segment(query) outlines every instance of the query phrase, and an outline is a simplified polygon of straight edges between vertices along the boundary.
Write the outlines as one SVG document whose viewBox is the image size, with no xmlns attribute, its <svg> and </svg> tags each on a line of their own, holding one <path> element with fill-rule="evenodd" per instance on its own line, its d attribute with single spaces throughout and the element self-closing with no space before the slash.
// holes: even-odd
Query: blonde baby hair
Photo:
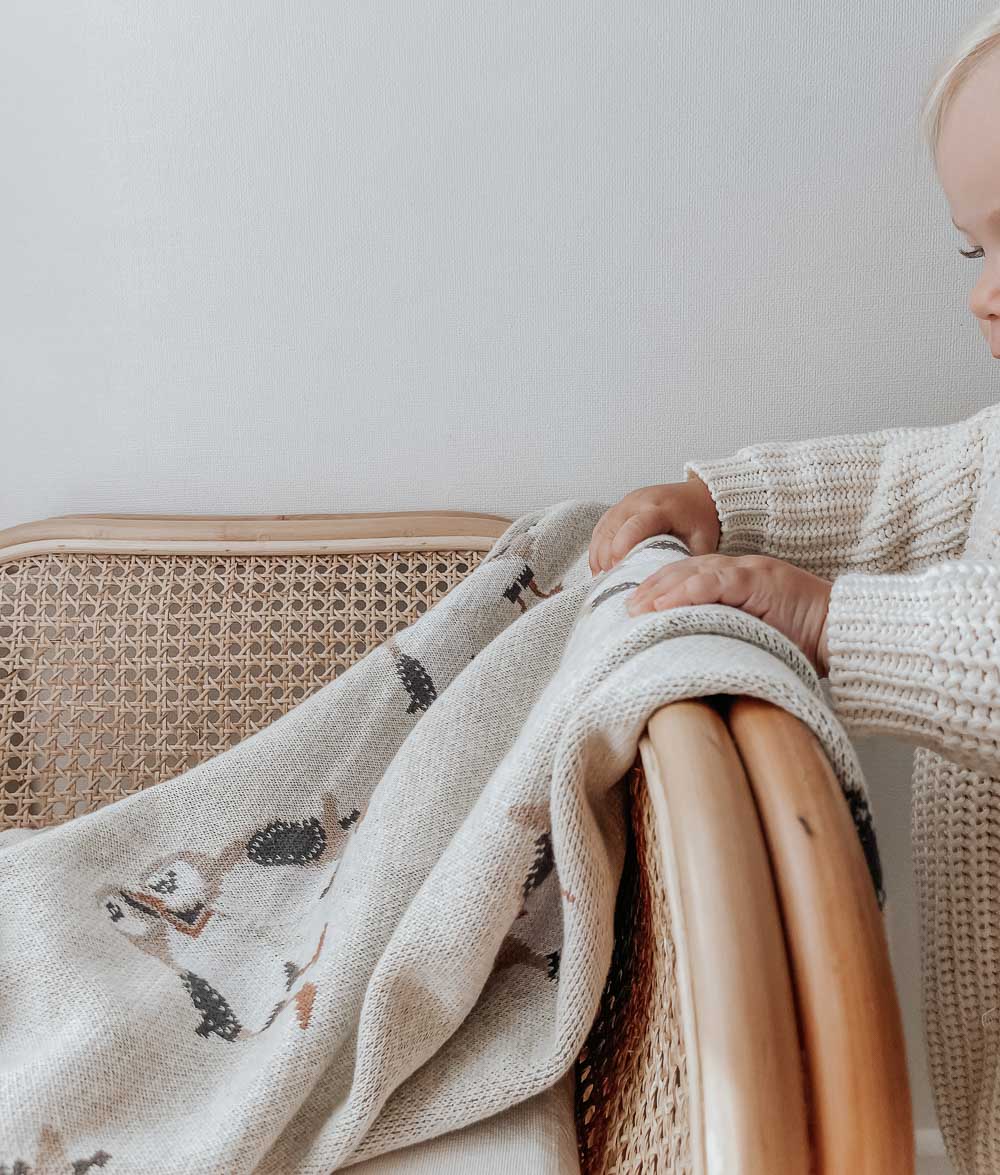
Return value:
<svg viewBox="0 0 1000 1175">
<path fill-rule="evenodd" d="M 942 68 L 928 92 L 921 117 L 922 128 L 932 152 L 936 153 L 942 122 L 951 100 L 974 69 L 992 50 L 1000 45 L 1000 8 L 997 8 L 977 24 L 965 35 L 951 59 Z"/>
</svg>

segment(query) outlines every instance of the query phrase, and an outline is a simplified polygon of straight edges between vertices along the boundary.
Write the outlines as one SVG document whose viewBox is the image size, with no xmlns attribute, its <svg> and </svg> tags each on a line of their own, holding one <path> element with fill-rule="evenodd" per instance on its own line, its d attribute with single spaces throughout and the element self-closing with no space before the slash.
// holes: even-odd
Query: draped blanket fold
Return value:
<svg viewBox="0 0 1000 1175">
<path fill-rule="evenodd" d="M 807 659 L 789 640 L 761 621 L 726 606 L 686 607 L 630 618 L 624 608 L 629 589 L 664 564 L 687 556 L 683 543 L 668 535 L 646 540 L 608 573 L 590 575 L 587 546 L 604 504 L 570 500 L 518 517 L 469 576 L 415 622 L 264 730 L 186 773 L 50 830 L 0 840 L 0 1168 L 115 1173 L 323 1173 L 441 1134 L 505 1109 L 554 1084 L 572 1065 L 596 1012 L 611 956 L 613 908 L 625 845 L 623 780 L 649 716 L 667 701 L 721 692 L 768 698 L 801 718 L 821 740 L 848 798 L 880 897 L 878 860 L 859 762 Z"/>
</svg>

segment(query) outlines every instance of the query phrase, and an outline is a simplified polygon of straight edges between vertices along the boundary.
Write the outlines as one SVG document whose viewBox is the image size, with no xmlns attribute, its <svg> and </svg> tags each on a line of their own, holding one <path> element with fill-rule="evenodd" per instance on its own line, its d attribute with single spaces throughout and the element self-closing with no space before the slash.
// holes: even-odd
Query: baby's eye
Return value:
<svg viewBox="0 0 1000 1175">
<path fill-rule="evenodd" d="M 984 257 L 984 251 L 982 247 L 976 247 L 969 250 L 959 249 L 959 252 L 965 257 L 971 259 L 979 259 Z"/>
</svg>

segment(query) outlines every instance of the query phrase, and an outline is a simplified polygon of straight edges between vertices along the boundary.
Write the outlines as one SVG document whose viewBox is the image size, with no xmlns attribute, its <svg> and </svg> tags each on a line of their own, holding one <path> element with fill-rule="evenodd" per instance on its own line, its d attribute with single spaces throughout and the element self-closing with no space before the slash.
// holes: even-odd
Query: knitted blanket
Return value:
<svg viewBox="0 0 1000 1175">
<path fill-rule="evenodd" d="M 632 618 L 625 611 L 626 592 L 660 566 L 689 553 L 670 535 L 647 540 L 611 571 L 592 578 L 586 552 L 602 503 L 566 501 L 517 518 L 472 573 L 421 618 L 266 729 L 186 773 L 51 830 L 8 838 L 0 851 L 0 1170 L 161 1174 L 326 1173 L 479 1120 L 551 1086 L 572 1065 L 596 1013 L 611 954 L 613 908 L 625 843 L 623 780 L 649 716 L 668 700 L 724 692 L 766 697 L 805 720 L 824 745 L 850 803 L 879 890 L 878 860 L 858 761 L 805 656 L 774 628 L 724 606 L 679 608 Z"/>
</svg>

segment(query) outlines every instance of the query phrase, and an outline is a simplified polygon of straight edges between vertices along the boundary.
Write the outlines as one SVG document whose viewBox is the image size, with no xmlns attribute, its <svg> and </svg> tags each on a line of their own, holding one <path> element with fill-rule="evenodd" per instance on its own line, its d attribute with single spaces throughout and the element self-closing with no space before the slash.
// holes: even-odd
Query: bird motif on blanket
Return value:
<svg viewBox="0 0 1000 1175">
<path fill-rule="evenodd" d="M 200 1017 L 195 1033 L 229 1041 L 244 1040 L 267 1030 L 286 1007 L 293 1007 L 299 1028 L 308 1028 L 317 988 L 307 975 L 322 953 L 328 925 L 312 907 L 330 891 L 345 844 L 364 816 L 357 808 L 341 815 L 334 796 L 323 796 L 321 816 L 273 820 L 228 843 L 218 854 L 179 849 L 146 866 L 133 884 L 105 886 L 96 897 L 109 922 L 136 947 L 176 973 Z M 320 873 L 324 883 L 318 895 L 303 889 L 304 874 Z M 305 961 L 289 959 L 297 949 L 309 954 Z"/>
<path fill-rule="evenodd" d="M 102 1149 L 97 1149 L 87 1158 L 71 1159 L 68 1154 L 58 1131 L 49 1125 L 42 1124 L 39 1131 L 37 1146 L 32 1162 L 22 1157 L 12 1158 L 9 1166 L 6 1159 L 3 1140 L 0 1138 L 0 1175 L 53 1175 L 57 1172 L 69 1175 L 87 1175 L 95 1169 L 103 1168 L 113 1157 Z"/>
<path fill-rule="evenodd" d="M 561 898 L 571 902 L 573 896 L 560 889 L 550 831 L 548 807 L 544 805 L 520 804 L 510 808 L 510 814 L 516 822 L 533 834 L 533 857 L 521 886 L 521 908 L 511 929 L 501 944 L 494 965 L 495 973 L 515 965 L 528 967 L 540 971 L 550 980 L 558 976 L 561 953 L 562 931 L 562 915 Z"/>
<path fill-rule="evenodd" d="M 531 566 L 525 563 L 523 571 L 514 579 L 509 587 L 504 591 L 503 595 L 518 605 L 522 613 L 526 612 L 528 607 L 523 597 L 525 589 L 530 590 L 537 598 L 548 598 L 555 595 L 562 590 L 562 584 L 558 584 L 549 592 L 543 591 L 538 585 L 535 578 L 535 573 Z"/>
<path fill-rule="evenodd" d="M 385 650 L 393 659 L 398 677 L 410 697 L 407 713 L 413 714 L 419 711 L 426 711 L 438 696 L 434 683 L 424 665 L 414 657 L 401 649 L 395 637 L 391 636 L 384 644 Z"/>
<path fill-rule="evenodd" d="M 519 607 L 522 613 L 527 611 L 528 606 L 524 598 L 525 591 L 530 591 L 536 598 L 548 598 L 555 595 L 562 590 L 563 585 L 559 583 L 548 592 L 544 591 L 538 584 L 532 563 L 535 552 L 534 543 L 530 535 L 535 528 L 534 522 L 520 533 L 515 533 L 506 540 L 498 542 L 481 563 L 491 562 L 500 558 L 510 558 L 523 563 L 523 567 L 503 593 L 503 596 Z"/>
<path fill-rule="evenodd" d="M 592 611 L 609 599 L 639 586 L 639 581 L 623 581 L 601 591 L 589 601 L 589 606 Z"/>
</svg>

